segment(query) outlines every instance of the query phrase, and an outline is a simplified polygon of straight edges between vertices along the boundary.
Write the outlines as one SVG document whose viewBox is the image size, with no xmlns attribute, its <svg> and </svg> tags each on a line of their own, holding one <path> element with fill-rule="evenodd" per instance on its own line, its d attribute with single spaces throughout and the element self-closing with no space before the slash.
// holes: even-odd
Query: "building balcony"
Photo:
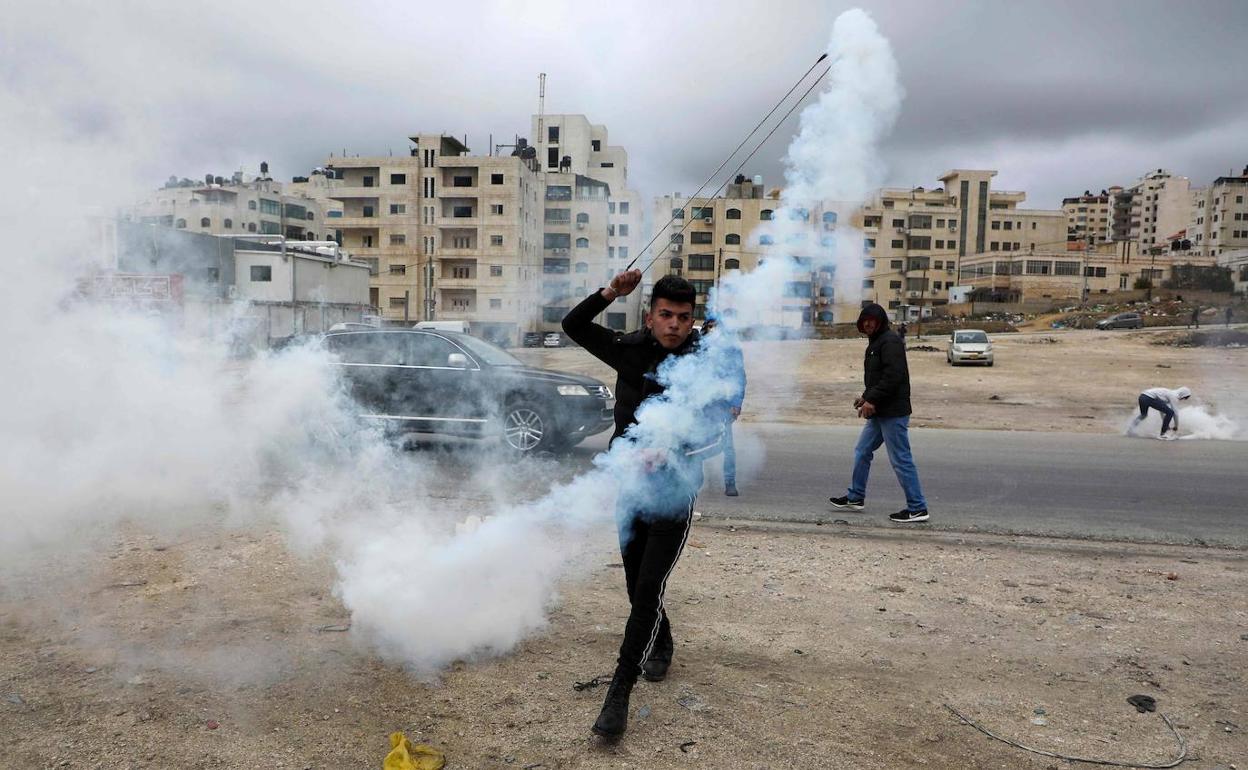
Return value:
<svg viewBox="0 0 1248 770">
<path fill-rule="evenodd" d="M 479 288 L 479 280 L 475 277 L 464 278 L 444 277 L 438 277 L 436 280 L 436 288 L 444 290 L 470 290 L 474 291 Z"/>
<path fill-rule="evenodd" d="M 376 216 L 369 217 L 359 216 L 345 216 L 326 220 L 327 226 L 340 229 L 355 228 L 361 228 L 376 229 L 382 226 L 382 220 Z"/>
<path fill-rule="evenodd" d="M 485 259 L 486 257 L 480 253 L 481 251 L 479 247 L 461 248 L 454 248 L 440 247 L 437 253 L 437 258 L 462 258 Z"/>
<path fill-rule="evenodd" d="M 437 227 L 444 228 L 448 227 L 455 228 L 480 227 L 483 223 L 479 214 L 471 217 L 439 216 L 434 219 Z"/>
<path fill-rule="evenodd" d="M 482 195 L 482 191 L 478 183 L 470 186 L 455 186 L 444 181 L 440 186 L 438 193 L 438 197 L 443 198 L 478 198 Z"/>
<path fill-rule="evenodd" d="M 330 197 L 338 200 L 373 199 L 377 199 L 384 189 L 378 186 L 369 187 L 354 185 L 349 186 L 342 186 L 333 188 Z"/>
</svg>

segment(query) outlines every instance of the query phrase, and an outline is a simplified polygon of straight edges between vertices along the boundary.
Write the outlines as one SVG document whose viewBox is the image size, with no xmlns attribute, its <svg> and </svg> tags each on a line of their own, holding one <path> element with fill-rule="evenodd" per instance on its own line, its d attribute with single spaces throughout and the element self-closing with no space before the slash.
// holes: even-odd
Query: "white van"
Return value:
<svg viewBox="0 0 1248 770">
<path fill-rule="evenodd" d="M 413 329 L 456 332 L 466 334 L 470 334 L 470 327 L 468 321 L 422 321 L 413 325 Z"/>
</svg>

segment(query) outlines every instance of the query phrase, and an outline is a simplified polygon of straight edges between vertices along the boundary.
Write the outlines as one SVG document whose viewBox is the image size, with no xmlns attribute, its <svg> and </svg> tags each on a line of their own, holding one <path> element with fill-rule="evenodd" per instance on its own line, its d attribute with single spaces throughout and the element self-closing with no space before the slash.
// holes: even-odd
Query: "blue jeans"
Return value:
<svg viewBox="0 0 1248 770">
<path fill-rule="evenodd" d="M 733 442 L 733 420 L 729 419 L 726 423 L 723 434 L 722 441 L 723 463 L 723 477 L 726 486 L 735 486 L 736 472 L 736 463 L 735 450 Z"/>
<path fill-rule="evenodd" d="M 875 417 L 866 420 L 855 448 L 855 459 L 851 485 L 847 492 L 849 499 L 864 500 L 873 453 L 883 444 L 886 448 L 891 465 L 906 496 L 907 510 L 914 511 L 927 510 L 927 503 L 923 495 L 911 451 L 908 434 L 909 416 L 887 418 Z"/>
</svg>

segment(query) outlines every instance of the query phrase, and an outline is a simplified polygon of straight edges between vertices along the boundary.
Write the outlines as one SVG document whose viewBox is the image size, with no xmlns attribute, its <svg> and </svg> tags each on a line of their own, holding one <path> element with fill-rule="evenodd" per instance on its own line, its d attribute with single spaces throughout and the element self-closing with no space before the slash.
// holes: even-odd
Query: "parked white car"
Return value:
<svg viewBox="0 0 1248 770">
<path fill-rule="evenodd" d="M 561 337 L 559 333 L 555 332 L 546 333 L 543 339 L 543 346 L 549 348 L 554 348 L 561 347 Z"/>
<path fill-rule="evenodd" d="M 956 365 L 964 363 L 982 363 L 993 367 L 994 359 L 993 346 L 986 332 L 981 330 L 963 329 L 952 332 L 947 353 L 947 360 L 950 365 Z"/>
</svg>

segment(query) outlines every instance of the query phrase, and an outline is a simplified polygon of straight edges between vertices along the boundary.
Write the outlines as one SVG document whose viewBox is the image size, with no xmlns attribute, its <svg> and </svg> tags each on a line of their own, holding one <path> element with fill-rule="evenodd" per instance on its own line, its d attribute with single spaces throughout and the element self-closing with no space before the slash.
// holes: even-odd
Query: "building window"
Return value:
<svg viewBox="0 0 1248 770">
<path fill-rule="evenodd" d="M 502 277 L 503 273 L 503 267 L 500 265 L 490 265 L 490 277 Z"/>
<path fill-rule="evenodd" d="M 624 214 L 628 214 L 630 209 L 630 204 L 627 202 L 619 202 L 619 213 L 623 215 Z"/>
<path fill-rule="evenodd" d="M 452 206 L 452 214 L 453 218 L 471 218 L 473 215 L 473 210 L 471 206 Z"/>
<path fill-rule="evenodd" d="M 735 270 L 740 269 L 740 261 L 735 258 L 729 258 L 724 261 L 724 269 L 729 270 Z"/>
<path fill-rule="evenodd" d="M 267 214 L 281 216 L 281 207 L 278 201 L 262 198 L 260 201 L 260 207 L 259 209 L 262 214 Z"/>
<path fill-rule="evenodd" d="M 674 257 L 669 260 L 669 268 L 673 270 L 678 271 L 683 268 L 683 259 L 679 257 Z"/>
<path fill-rule="evenodd" d="M 773 211 L 769 209 L 764 209 L 760 211 L 760 220 L 765 221 L 770 221 L 773 216 Z"/>
<path fill-rule="evenodd" d="M 577 262 L 574 266 L 574 273 L 588 273 L 589 264 L 585 262 Z"/>
<path fill-rule="evenodd" d="M 863 268 L 875 268 L 876 264 L 876 259 L 863 259 Z"/>
<path fill-rule="evenodd" d="M 905 227 L 905 219 L 893 219 L 891 224 L 895 227 Z"/>
<path fill-rule="evenodd" d="M 452 268 L 452 277 L 456 279 L 471 279 L 471 268 L 466 266 L 456 266 Z"/>
<path fill-rule="evenodd" d="M 935 241 L 935 249 L 945 249 L 945 241 L 939 239 Z"/>
<path fill-rule="evenodd" d="M 253 233 L 256 232 L 257 228 L 256 224 L 254 222 L 248 224 L 248 231 Z M 185 220 L 179 220 L 182 224 L 179 226 L 185 227 Z"/>
<path fill-rule="evenodd" d="M 822 218 L 822 222 L 830 224 L 835 224 L 837 221 L 837 216 L 836 212 L 827 211 L 823 213 Z"/>
<path fill-rule="evenodd" d="M 730 234 L 725 235 L 725 244 L 730 245 L 740 245 L 741 241 L 741 236 L 738 234 Z"/>
<path fill-rule="evenodd" d="M 402 173 L 392 173 L 390 176 L 390 185 L 406 185 L 406 174 Z"/>
<path fill-rule="evenodd" d="M 715 269 L 715 259 L 713 255 L 690 255 L 689 270 L 695 270 L 710 271 Z"/>
<path fill-rule="evenodd" d="M 619 236 L 623 237 L 627 237 L 629 234 L 629 224 L 621 224 L 616 227 Z"/>
<path fill-rule="evenodd" d="M 363 176 L 362 186 L 368 188 L 375 187 L 375 179 L 372 175 Z"/>
<path fill-rule="evenodd" d="M 176 220 L 175 227 L 178 229 L 182 229 L 186 228 L 187 224 L 185 219 L 180 218 Z M 253 226 L 253 232 L 254 230 L 254 224 Z"/>
<path fill-rule="evenodd" d="M 392 275 L 401 276 L 406 274 L 406 265 L 402 264 L 391 264 L 389 267 L 389 273 Z"/>
<path fill-rule="evenodd" d="M 991 230 L 1001 230 L 1001 221 L 991 221 Z"/>
<path fill-rule="evenodd" d="M 890 260 L 890 270 L 902 270 L 904 264 L 903 260 Z"/>
<path fill-rule="evenodd" d="M 552 143 L 560 141 L 560 130 L 559 126 L 550 126 L 548 129 L 548 142 Z"/>
<path fill-rule="evenodd" d="M 999 250 L 1000 243 L 998 242 L 990 242 L 990 249 L 991 251 L 995 251 Z"/>
<path fill-rule="evenodd" d="M 1049 261 L 1034 260 L 1027 260 L 1025 264 L 1025 270 L 1028 275 L 1050 275 L 1051 265 Z"/>
<path fill-rule="evenodd" d="M 389 297 L 389 306 L 393 309 L 401 309 L 406 307 L 407 302 L 407 298 L 402 296 Z"/>
<path fill-rule="evenodd" d="M 500 185 L 504 184 L 504 173 L 491 173 L 491 185 Z"/>
<path fill-rule="evenodd" d="M 367 218 L 371 218 L 375 216 L 375 210 L 373 206 L 369 205 L 362 206 L 362 217 Z"/>
<path fill-rule="evenodd" d="M 503 235 L 490 235 L 490 245 L 494 247 L 499 247 L 503 246 Z"/>
<path fill-rule="evenodd" d="M 268 265 L 252 265 L 250 268 L 250 280 L 253 282 L 271 282 L 272 278 L 272 267 Z"/>
<path fill-rule="evenodd" d="M 490 209 L 492 215 L 496 215 L 501 216 L 504 212 L 504 204 L 491 204 Z"/>
<path fill-rule="evenodd" d="M 684 214 L 684 209 L 682 208 L 672 209 L 671 217 L 676 220 L 683 220 L 685 215 Z"/>
<path fill-rule="evenodd" d="M 702 244 L 704 245 L 713 243 L 713 233 L 709 232 L 695 232 L 691 232 L 691 236 L 690 240 L 691 244 Z M 623 235 L 627 233 L 620 233 Z"/>
<path fill-rule="evenodd" d="M 398 215 L 406 213 L 406 204 L 390 204 L 389 211 L 391 215 Z"/>
<path fill-rule="evenodd" d="M 904 248 L 904 241 L 901 239 L 892 239 L 891 242 L 891 248 L 897 249 Z"/>
<path fill-rule="evenodd" d="M 774 238 L 770 235 L 761 235 L 759 239 L 759 245 L 774 245 Z"/>
<path fill-rule="evenodd" d="M 873 279 L 864 279 L 862 283 L 862 288 L 874 288 L 874 283 Z"/>
<path fill-rule="evenodd" d="M 902 282 L 898 280 L 891 280 L 889 286 L 890 289 L 901 289 L 902 285 Z"/>
<path fill-rule="evenodd" d="M 257 202 L 254 200 L 248 200 L 248 206 L 249 210 L 253 210 L 253 211 L 257 209 Z"/>
<path fill-rule="evenodd" d="M 575 244 L 577 248 L 589 248 L 589 239 L 581 237 L 576 239 Z"/>
<path fill-rule="evenodd" d="M 604 162 L 600 163 L 600 168 L 612 168 L 614 167 L 614 163 L 612 162 Z"/>
<path fill-rule="evenodd" d="M 577 224 L 588 224 L 589 220 L 589 215 L 583 212 L 576 214 L 575 220 Z"/>
<path fill-rule="evenodd" d="M 204 228 L 211 227 L 211 220 L 207 217 L 203 217 L 200 221 L 200 226 Z"/>
<path fill-rule="evenodd" d="M 405 234 L 397 233 L 393 233 L 389 235 L 389 244 L 393 246 L 405 245 L 406 241 L 406 237 Z"/>
<path fill-rule="evenodd" d="M 601 152 L 601 140 L 595 139 L 591 141 L 591 150 L 594 152 Z"/>
</svg>

